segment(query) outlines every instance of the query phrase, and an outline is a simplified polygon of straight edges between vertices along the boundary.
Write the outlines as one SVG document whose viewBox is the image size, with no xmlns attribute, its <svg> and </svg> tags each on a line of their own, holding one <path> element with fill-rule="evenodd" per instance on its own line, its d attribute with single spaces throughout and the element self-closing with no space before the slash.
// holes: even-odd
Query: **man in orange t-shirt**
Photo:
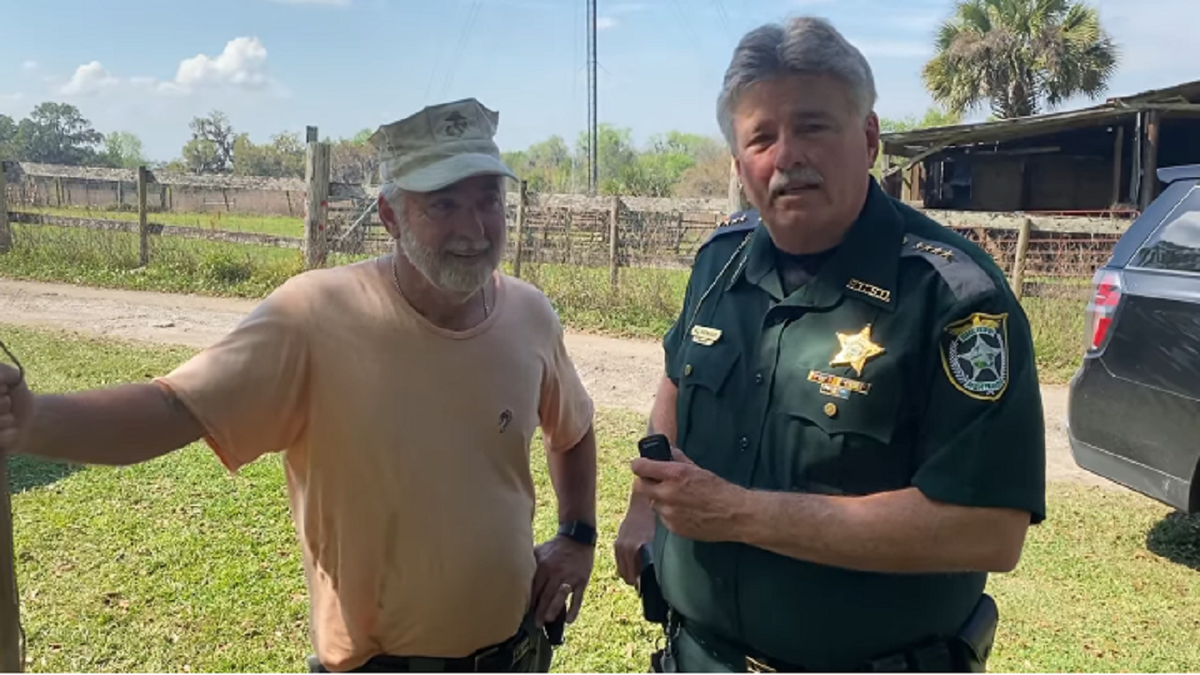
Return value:
<svg viewBox="0 0 1200 675">
<path fill-rule="evenodd" d="M 595 533 L 596 450 L 592 427 L 593 405 L 565 350 L 562 328 L 546 296 L 530 285 L 497 272 L 505 244 L 504 179 L 511 176 L 493 140 L 499 116 L 472 99 L 432 107 L 380 129 L 370 140 L 381 156 L 380 218 L 397 243 L 394 254 L 296 276 L 274 291 L 231 333 L 156 382 L 64 396 L 32 396 L 10 368 L 0 366 L 0 450 L 88 463 L 124 465 L 149 460 L 203 438 L 231 472 L 268 453 L 282 452 L 293 518 L 311 599 L 311 633 L 316 653 L 309 666 L 320 671 L 476 670 L 547 671 L 552 650 L 545 626 L 559 619 L 575 621 L 592 568 Z M 558 503 L 559 535 L 536 547 L 532 532 L 535 498 L 528 450 L 540 427 Z"/>
</svg>

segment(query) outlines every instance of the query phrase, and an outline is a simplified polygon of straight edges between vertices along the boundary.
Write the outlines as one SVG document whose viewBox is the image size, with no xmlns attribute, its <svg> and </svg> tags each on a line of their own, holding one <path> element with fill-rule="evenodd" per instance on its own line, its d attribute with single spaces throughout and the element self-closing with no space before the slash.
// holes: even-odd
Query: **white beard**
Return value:
<svg viewBox="0 0 1200 675">
<path fill-rule="evenodd" d="M 453 293 L 473 294 L 485 285 L 498 267 L 503 252 L 504 242 L 493 248 L 477 261 L 469 262 L 457 259 L 450 253 L 444 254 L 423 245 L 412 235 L 408 227 L 401 225 L 399 243 L 404 254 L 415 268 L 419 271 L 435 286 L 445 291 Z"/>
</svg>

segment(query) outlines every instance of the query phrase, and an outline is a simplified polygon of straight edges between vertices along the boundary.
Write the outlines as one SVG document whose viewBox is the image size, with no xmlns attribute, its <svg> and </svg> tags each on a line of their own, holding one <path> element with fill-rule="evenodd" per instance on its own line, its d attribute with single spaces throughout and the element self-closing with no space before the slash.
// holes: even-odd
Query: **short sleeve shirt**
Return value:
<svg viewBox="0 0 1200 675">
<path fill-rule="evenodd" d="M 818 274 L 790 295 L 782 290 L 769 232 L 752 212 L 744 225 L 716 234 L 698 254 L 682 313 L 664 341 L 667 374 L 679 387 L 677 415 L 679 445 L 696 463 L 735 483 L 755 489 L 855 496 L 916 487 L 932 500 L 967 506 L 1010 508 L 1028 512 L 1033 523 L 1044 519 L 1044 423 L 1029 324 L 998 267 L 977 246 L 887 196 L 873 182 L 861 215 Z M 986 574 L 876 574 L 823 566 L 735 543 L 701 543 L 678 537 L 660 526 L 656 538 L 658 566 L 665 597 L 687 620 L 760 653 L 814 670 L 840 670 L 958 628 L 977 602 L 986 582 Z"/>
<path fill-rule="evenodd" d="M 513 636 L 528 608 L 535 566 L 532 521 L 536 503 L 529 459 L 530 442 L 540 427 L 549 452 L 564 452 L 578 443 L 592 424 L 593 407 L 565 349 L 562 329 L 547 299 L 533 286 L 498 274 L 494 307 L 487 320 L 463 333 L 439 329 L 416 312 L 393 287 L 387 264 L 374 260 L 294 277 L 258 306 L 232 333 L 158 381 L 174 391 L 204 425 L 208 443 L 231 471 L 268 454 L 282 451 L 292 510 L 311 596 L 312 629 L 318 658 L 330 669 L 353 669 L 377 654 L 460 657 Z"/>
</svg>

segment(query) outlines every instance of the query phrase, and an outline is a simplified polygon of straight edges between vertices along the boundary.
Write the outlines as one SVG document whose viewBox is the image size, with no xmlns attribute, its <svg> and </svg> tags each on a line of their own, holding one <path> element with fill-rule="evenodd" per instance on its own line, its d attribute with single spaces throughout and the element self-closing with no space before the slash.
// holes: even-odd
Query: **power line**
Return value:
<svg viewBox="0 0 1200 675">
<path fill-rule="evenodd" d="M 703 60 L 707 60 L 708 55 L 702 47 L 702 41 L 700 41 L 694 28 L 686 13 L 675 0 L 670 0 L 669 5 L 670 9 L 674 12 L 680 23 L 687 31 L 691 40 L 692 47 L 696 50 Z"/>
<path fill-rule="evenodd" d="M 725 9 L 721 0 L 713 0 L 713 3 L 717 11 L 723 27 L 728 37 L 732 38 L 732 32 L 730 26 L 730 21 L 729 16 Z"/>
<path fill-rule="evenodd" d="M 468 17 L 461 34 L 456 48 L 453 54 L 450 67 L 446 74 L 442 89 L 442 97 L 446 96 L 464 52 L 470 35 L 472 31 L 482 7 L 482 0 L 475 0 L 468 13 Z"/>
</svg>

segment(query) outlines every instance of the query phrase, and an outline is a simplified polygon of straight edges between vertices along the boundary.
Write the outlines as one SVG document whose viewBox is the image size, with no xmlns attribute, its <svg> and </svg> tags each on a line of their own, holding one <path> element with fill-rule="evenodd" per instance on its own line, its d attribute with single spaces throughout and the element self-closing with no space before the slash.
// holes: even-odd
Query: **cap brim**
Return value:
<svg viewBox="0 0 1200 675">
<path fill-rule="evenodd" d="M 482 175 L 502 175 L 517 180 L 517 176 L 504 162 L 493 156 L 484 154 L 459 154 L 429 165 L 397 179 L 394 183 L 401 189 L 413 192 L 429 192 L 441 189 L 466 178 Z"/>
</svg>

